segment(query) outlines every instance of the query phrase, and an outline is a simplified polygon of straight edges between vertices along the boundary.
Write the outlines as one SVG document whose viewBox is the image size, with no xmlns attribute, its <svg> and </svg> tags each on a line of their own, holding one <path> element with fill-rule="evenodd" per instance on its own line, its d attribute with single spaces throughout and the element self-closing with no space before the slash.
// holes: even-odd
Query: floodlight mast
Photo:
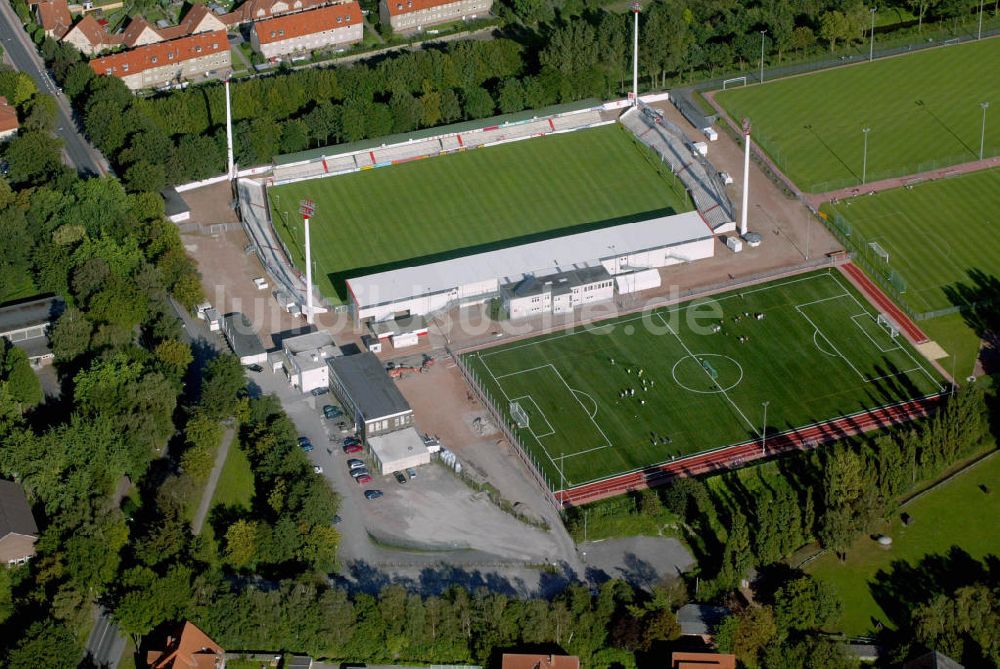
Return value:
<svg viewBox="0 0 1000 669">
<path fill-rule="evenodd" d="M 740 227 L 740 235 L 744 237 L 747 233 L 748 196 L 749 186 L 750 146 L 751 124 L 749 118 L 744 118 L 742 124 L 745 145 L 744 162 L 743 187 Z"/>
<path fill-rule="evenodd" d="M 231 100 L 230 91 L 230 77 L 226 76 L 224 83 L 225 87 L 226 115 L 227 151 L 227 161 L 228 177 L 231 181 L 235 176 L 234 153 L 232 126 Z"/>
<path fill-rule="evenodd" d="M 306 318 L 308 324 L 314 324 L 314 314 L 312 288 L 312 267 L 309 223 L 315 212 L 315 203 L 310 200 L 301 200 L 299 211 L 303 218 L 304 223 L 305 241 L 306 283 Z"/>
<path fill-rule="evenodd" d="M 638 36 L 639 24 L 639 15 L 641 11 L 641 5 L 639 0 L 634 0 L 632 4 L 632 11 L 634 15 L 634 23 L 633 38 L 634 42 L 633 55 L 633 73 L 632 106 L 638 106 L 639 101 L 638 92 L 638 70 L 639 48 Z"/>
</svg>

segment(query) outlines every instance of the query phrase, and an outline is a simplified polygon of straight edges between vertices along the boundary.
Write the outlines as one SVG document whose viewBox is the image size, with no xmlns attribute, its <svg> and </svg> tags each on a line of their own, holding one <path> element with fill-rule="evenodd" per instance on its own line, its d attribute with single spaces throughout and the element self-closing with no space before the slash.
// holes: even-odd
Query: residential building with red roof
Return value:
<svg viewBox="0 0 1000 669">
<path fill-rule="evenodd" d="M 221 669 L 224 665 L 224 650 L 193 623 L 188 621 L 184 623 L 177 636 L 168 635 L 161 647 L 147 651 L 146 662 L 147 669 Z"/>
<path fill-rule="evenodd" d="M 72 24 L 72 19 L 67 0 L 44 0 L 35 4 L 35 12 L 38 24 L 42 27 L 46 35 L 55 39 L 61 39 L 69 30 Z"/>
<path fill-rule="evenodd" d="M 185 36 L 214 31 L 227 29 L 227 25 L 217 16 L 203 4 L 195 4 L 177 25 L 157 30 L 163 40 L 170 40 Z"/>
<path fill-rule="evenodd" d="M 0 96 L 0 141 L 4 141 L 16 134 L 19 128 L 19 122 L 16 108 L 9 104 L 5 96 Z"/>
<path fill-rule="evenodd" d="M 501 669 L 580 669 L 580 662 L 578 656 L 564 656 L 548 654 L 512 654 L 506 653 L 502 655 Z"/>
<path fill-rule="evenodd" d="M 110 35 L 105 27 L 91 14 L 87 14 L 70 29 L 62 39 L 63 42 L 70 43 L 85 55 L 92 56 L 97 54 L 106 49 L 122 45 L 121 35 Z"/>
<path fill-rule="evenodd" d="M 226 31 L 219 30 L 147 45 L 127 51 L 93 59 L 90 64 L 95 73 L 119 77 L 132 90 L 159 87 L 205 77 L 215 76 L 231 69 L 231 55 Z"/>
<path fill-rule="evenodd" d="M 410 32 L 419 31 L 431 26 L 456 20 L 467 20 L 489 14 L 493 0 L 380 0 L 379 7 L 380 20 L 383 25 L 389 24 L 394 32 Z"/>
<path fill-rule="evenodd" d="M 227 25 L 232 27 L 245 23 L 249 23 L 290 13 L 304 11 L 331 4 L 335 4 L 336 0 L 247 0 L 234 10 L 219 17 Z"/>
<path fill-rule="evenodd" d="M 361 41 L 363 37 L 363 19 L 360 6 L 356 1 L 327 6 L 302 12 L 293 13 L 270 19 L 254 22 L 251 29 L 251 44 L 254 50 L 269 59 L 292 54 L 351 44 Z"/>
<path fill-rule="evenodd" d="M 671 658 L 671 669 L 736 669 L 736 659 L 735 655 L 699 652 L 673 652 Z"/>
<path fill-rule="evenodd" d="M 141 46 L 158 43 L 164 40 L 156 28 L 151 24 L 142 16 L 133 16 L 124 30 L 121 34 L 121 40 L 123 45 L 127 48 L 131 49 Z"/>
</svg>

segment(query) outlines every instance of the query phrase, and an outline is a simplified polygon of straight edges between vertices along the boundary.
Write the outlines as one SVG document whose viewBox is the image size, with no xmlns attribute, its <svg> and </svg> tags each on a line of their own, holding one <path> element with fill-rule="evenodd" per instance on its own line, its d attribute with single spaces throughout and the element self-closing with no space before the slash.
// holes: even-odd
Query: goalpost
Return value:
<svg viewBox="0 0 1000 669">
<path fill-rule="evenodd" d="M 890 338 L 895 339 L 899 334 L 899 329 L 895 322 L 884 313 L 879 313 L 876 318 L 876 322 L 881 327 L 889 334 Z"/>
<path fill-rule="evenodd" d="M 875 255 L 882 259 L 884 263 L 888 264 L 890 257 L 889 252 L 876 241 L 868 242 L 869 247 Z"/>
<path fill-rule="evenodd" d="M 740 76 L 729 79 L 724 80 L 722 86 L 722 90 L 726 90 L 728 84 L 737 82 L 741 82 L 743 87 L 747 85 L 747 76 Z"/>
<path fill-rule="evenodd" d="M 519 428 L 524 429 L 529 428 L 530 424 L 530 419 L 527 413 L 517 401 L 512 401 L 509 406 L 510 414 Z"/>
</svg>

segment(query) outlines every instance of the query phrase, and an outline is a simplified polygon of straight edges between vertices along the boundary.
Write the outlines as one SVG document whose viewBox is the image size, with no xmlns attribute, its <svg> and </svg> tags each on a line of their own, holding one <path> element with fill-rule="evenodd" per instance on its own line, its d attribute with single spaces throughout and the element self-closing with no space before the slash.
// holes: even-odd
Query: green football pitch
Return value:
<svg viewBox="0 0 1000 669">
<path fill-rule="evenodd" d="M 318 212 L 311 222 L 312 250 L 318 273 L 315 279 L 323 294 L 335 301 L 344 301 L 344 279 L 403 266 L 409 266 L 631 221 L 688 211 L 692 208 L 682 185 L 648 148 L 642 145 L 624 128 L 614 125 L 473 150 L 339 176 L 289 184 L 268 189 L 272 222 L 300 268 L 304 257 L 302 222 L 297 212 L 300 199 L 314 199 Z"/>
<path fill-rule="evenodd" d="M 766 401 L 768 432 L 802 427 L 901 400 L 925 396 L 940 391 L 940 379 L 900 335 L 893 338 L 876 313 L 836 270 L 825 270 L 674 307 L 652 311 L 464 355 L 463 359 L 496 408 L 520 426 L 518 435 L 554 489 L 577 485 L 683 456 L 758 438 Z"/>
<path fill-rule="evenodd" d="M 1000 223 L 1000 168 L 943 180 L 921 183 L 909 188 L 901 188 L 824 205 L 824 211 L 858 253 L 867 259 L 872 269 L 888 278 L 893 272 L 902 279 L 892 281 L 904 290 L 899 300 L 914 312 L 926 312 L 963 304 L 968 301 L 963 292 L 954 290 L 960 283 L 975 289 L 977 272 L 992 277 L 1000 276 L 1000 239 L 997 234 Z"/>
<path fill-rule="evenodd" d="M 993 101 L 988 113 L 1000 111 L 1000 39 L 988 39 L 978 42 L 939 48 L 903 56 L 716 93 L 716 98 L 735 121 L 747 116 L 752 121 L 754 137 L 785 174 L 805 192 L 820 193 L 860 184 L 864 155 L 864 127 L 869 127 L 867 181 L 910 174 L 978 159 L 983 112 L 981 102 Z M 986 122 L 985 156 L 1000 155 L 1000 122 L 996 114 Z"/>
</svg>

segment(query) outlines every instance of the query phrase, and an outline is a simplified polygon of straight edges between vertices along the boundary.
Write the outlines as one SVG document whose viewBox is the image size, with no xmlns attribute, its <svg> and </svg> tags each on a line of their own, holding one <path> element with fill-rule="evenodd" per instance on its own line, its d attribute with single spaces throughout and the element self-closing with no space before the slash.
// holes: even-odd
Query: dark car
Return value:
<svg viewBox="0 0 1000 669">
<path fill-rule="evenodd" d="M 314 448 L 309 439 L 304 436 L 298 437 L 298 444 L 303 451 L 307 452 L 311 452 Z"/>
<path fill-rule="evenodd" d="M 407 479 L 406 479 L 405 475 L 401 472 L 398 471 L 394 473 L 394 476 L 398 483 L 403 484 L 405 484 Z"/>
<path fill-rule="evenodd" d="M 351 436 L 347 436 L 349 437 L 344 438 L 343 442 L 345 446 L 352 445 L 360 445 L 360 441 L 357 437 Z"/>
<path fill-rule="evenodd" d="M 359 453 L 363 451 L 363 447 L 358 442 L 353 444 L 344 444 L 343 449 L 344 453 L 349 454 L 354 454 Z"/>
<path fill-rule="evenodd" d="M 363 467 L 358 468 L 354 468 L 349 471 L 350 475 L 356 479 L 361 476 L 369 475 L 367 468 Z"/>
<path fill-rule="evenodd" d="M 252 364 L 247 366 L 247 369 L 252 372 L 259 373 L 263 371 L 263 367 L 261 365 L 257 364 Z"/>
<path fill-rule="evenodd" d="M 332 420 L 341 416 L 342 412 L 339 408 L 333 405 L 325 405 L 323 408 L 323 412 L 326 419 Z"/>
<path fill-rule="evenodd" d="M 329 391 L 329 389 L 325 387 L 314 388 L 311 392 L 310 390 L 312 396 L 318 397 L 327 394 Z"/>
<path fill-rule="evenodd" d="M 359 485 L 364 485 L 369 483 L 372 481 L 372 477 L 366 473 L 355 478 Z"/>
<path fill-rule="evenodd" d="M 376 489 L 365 490 L 364 495 L 366 499 L 371 500 L 377 499 L 383 496 L 383 491 Z"/>
<path fill-rule="evenodd" d="M 358 469 L 365 467 L 365 463 L 361 460 L 356 458 L 352 458 L 347 461 L 347 464 L 350 470 Z"/>
</svg>

